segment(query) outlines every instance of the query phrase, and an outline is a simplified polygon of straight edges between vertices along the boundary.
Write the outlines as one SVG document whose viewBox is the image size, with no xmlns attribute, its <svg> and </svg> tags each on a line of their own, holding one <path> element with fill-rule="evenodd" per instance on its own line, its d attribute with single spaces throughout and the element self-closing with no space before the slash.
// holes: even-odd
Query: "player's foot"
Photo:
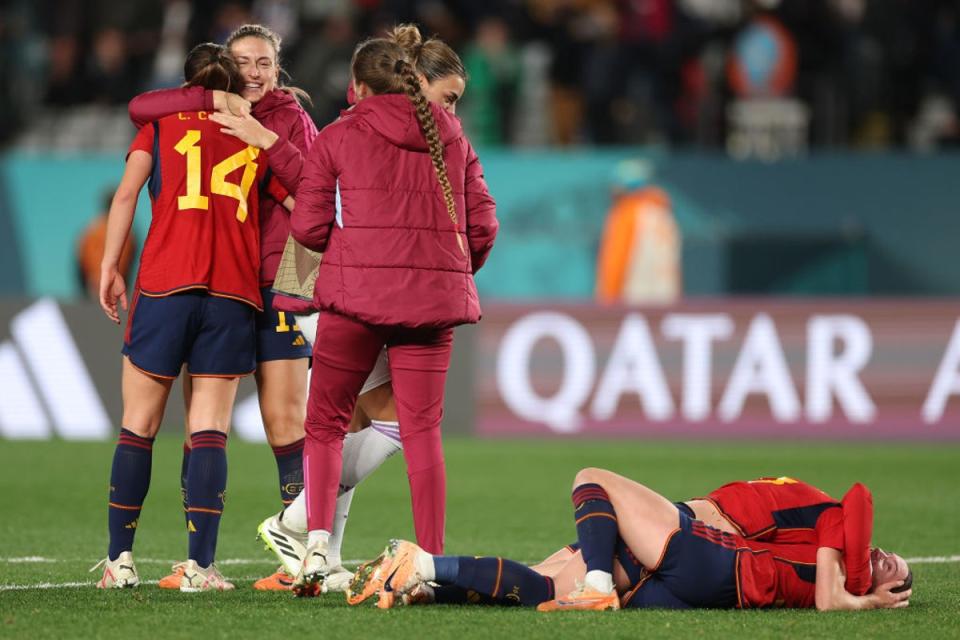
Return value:
<svg viewBox="0 0 960 640">
<path fill-rule="evenodd" d="M 158 587 L 162 589 L 179 590 L 186 562 L 182 562 L 172 565 L 171 573 L 163 578 L 158 583 Z"/>
<path fill-rule="evenodd" d="M 389 559 L 389 567 L 385 562 L 382 572 L 383 577 L 382 587 L 379 591 L 377 607 L 383 609 L 391 608 L 397 604 L 402 595 L 410 591 L 419 584 L 426 581 L 425 577 L 419 572 L 417 560 L 418 556 L 425 553 L 421 548 L 414 543 L 407 541 L 394 539 L 390 541 L 385 552 Z"/>
<path fill-rule="evenodd" d="M 290 591 L 294 581 L 294 577 L 289 574 L 285 571 L 284 567 L 280 567 L 276 572 L 253 583 L 253 589 L 264 591 Z"/>
<path fill-rule="evenodd" d="M 378 592 L 382 586 L 383 580 L 383 570 L 385 565 L 389 565 L 388 555 L 389 545 L 378 557 L 359 566 L 347 588 L 346 595 L 348 604 L 353 605 L 359 604 Z"/>
<path fill-rule="evenodd" d="M 97 588 L 103 589 L 116 588 L 133 588 L 139 585 L 139 577 L 133 559 L 132 552 L 126 551 L 119 554 L 117 558 L 111 561 L 108 556 L 89 570 L 93 572 L 103 566 L 103 573 L 101 578 L 96 584 Z"/>
<path fill-rule="evenodd" d="M 401 603 L 405 606 L 413 606 L 434 604 L 436 600 L 435 592 L 433 588 L 429 583 L 422 582 L 414 586 L 409 592 L 402 594 Z"/>
<path fill-rule="evenodd" d="M 349 571 L 339 563 L 338 565 L 331 568 L 329 573 L 324 581 L 322 589 L 324 593 L 339 592 L 346 592 L 355 574 Z"/>
<path fill-rule="evenodd" d="M 620 610 L 619 596 L 615 590 L 608 593 L 597 591 L 584 585 L 578 585 L 578 588 L 565 597 L 559 598 L 539 604 L 537 610 L 543 612 L 568 611 L 589 611 Z"/>
<path fill-rule="evenodd" d="M 308 548 L 299 572 L 292 586 L 292 590 L 297 597 L 316 597 L 322 592 L 323 584 L 330 571 L 327 561 L 328 545 L 326 541 L 322 541 Z"/>
<path fill-rule="evenodd" d="M 306 533 L 299 533 L 290 529 L 284 525 L 278 513 L 264 520 L 258 527 L 258 538 L 263 541 L 267 549 L 273 552 L 281 563 L 283 567 L 290 576 L 295 576 L 299 573 L 303 559 L 306 554 L 307 538 Z"/>
<path fill-rule="evenodd" d="M 225 591 L 235 589 L 234 585 L 226 580 L 213 563 L 208 567 L 202 568 L 193 560 L 188 560 L 184 565 L 183 574 L 180 585 L 180 592 Z"/>
</svg>

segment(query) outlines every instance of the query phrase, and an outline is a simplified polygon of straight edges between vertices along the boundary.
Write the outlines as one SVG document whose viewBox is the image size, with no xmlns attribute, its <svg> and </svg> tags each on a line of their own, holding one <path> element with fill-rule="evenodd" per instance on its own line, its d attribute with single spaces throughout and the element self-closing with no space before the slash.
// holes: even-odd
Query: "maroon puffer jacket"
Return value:
<svg viewBox="0 0 960 640">
<path fill-rule="evenodd" d="M 493 245 L 498 226 L 493 199 L 489 195 L 478 158 L 463 133 L 459 120 L 436 105 L 430 105 L 445 147 L 444 156 L 459 219 L 456 229 L 449 217 L 427 147 L 412 105 L 404 95 L 382 95 L 366 98 L 321 131 L 307 157 L 291 220 L 292 237 L 308 248 L 325 252 L 315 287 L 314 305 L 373 324 L 413 327 L 446 327 L 480 320 L 480 307 L 473 275 L 483 264 Z M 458 247 L 456 234 L 464 236 L 467 256 Z"/>
</svg>

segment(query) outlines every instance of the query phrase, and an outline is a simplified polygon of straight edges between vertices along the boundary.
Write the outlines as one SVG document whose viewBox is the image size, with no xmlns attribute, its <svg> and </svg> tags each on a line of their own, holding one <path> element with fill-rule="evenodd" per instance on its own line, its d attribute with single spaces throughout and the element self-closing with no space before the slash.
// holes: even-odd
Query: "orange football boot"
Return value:
<svg viewBox="0 0 960 640">
<path fill-rule="evenodd" d="M 294 578 L 285 572 L 282 566 L 274 573 L 257 581 L 253 585 L 253 589 L 264 591 L 290 591 L 294 582 Z"/>
<path fill-rule="evenodd" d="M 182 562 L 172 565 L 172 573 L 161 579 L 158 583 L 158 587 L 162 589 L 179 590 L 186 562 Z"/>
<path fill-rule="evenodd" d="M 537 606 L 537 610 L 543 612 L 570 611 L 589 611 L 620 610 L 619 596 L 615 590 L 609 593 L 599 592 L 581 584 L 575 591 L 571 592 L 568 596 L 541 603 Z"/>
</svg>

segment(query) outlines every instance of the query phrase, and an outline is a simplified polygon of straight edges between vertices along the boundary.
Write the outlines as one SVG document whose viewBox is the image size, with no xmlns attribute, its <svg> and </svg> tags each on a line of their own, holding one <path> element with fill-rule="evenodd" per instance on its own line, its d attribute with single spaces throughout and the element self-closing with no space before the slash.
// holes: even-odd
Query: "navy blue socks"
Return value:
<svg viewBox="0 0 960 640">
<path fill-rule="evenodd" d="M 189 528 L 189 520 L 187 492 L 187 476 L 191 449 L 188 443 L 184 442 L 183 448 L 180 481 L 182 503 L 185 521 L 186 526 Z"/>
<path fill-rule="evenodd" d="M 214 560 L 219 524 L 224 506 L 224 495 L 227 481 L 226 434 L 215 430 L 207 430 L 191 434 L 191 447 L 187 475 L 188 521 L 189 543 L 189 559 L 195 560 L 201 567 L 208 567 Z"/>
<path fill-rule="evenodd" d="M 538 573 L 523 564 L 497 557 L 483 557 L 479 558 L 466 556 L 454 557 L 434 556 L 436 582 L 459 587 L 460 591 L 442 587 L 436 591 L 439 602 L 454 603 L 474 602 L 507 605 L 535 606 L 555 597 L 553 580 Z"/>
<path fill-rule="evenodd" d="M 108 555 L 111 560 L 115 560 L 122 552 L 132 550 L 133 543 L 143 502 L 148 492 L 151 474 L 153 438 L 145 438 L 125 429 L 121 429 L 112 464 L 108 509 L 108 527 L 110 539 Z"/>
<path fill-rule="evenodd" d="M 283 506 L 290 505 L 303 488 L 303 467 L 302 458 L 305 439 L 303 438 L 287 445 L 272 447 L 276 460 L 279 478 L 280 495 Z"/>
<path fill-rule="evenodd" d="M 616 514 L 606 492 L 600 485 L 590 483 L 576 486 L 571 497 L 575 507 L 575 523 L 582 556 L 588 571 L 601 571 L 613 574 L 614 555 L 618 537 L 618 524 Z"/>
</svg>

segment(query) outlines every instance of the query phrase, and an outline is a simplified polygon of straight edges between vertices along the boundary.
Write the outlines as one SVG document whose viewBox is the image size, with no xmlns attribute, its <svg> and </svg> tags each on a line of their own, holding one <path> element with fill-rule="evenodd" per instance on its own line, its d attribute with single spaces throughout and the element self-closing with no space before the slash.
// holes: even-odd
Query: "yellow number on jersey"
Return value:
<svg viewBox="0 0 960 640">
<path fill-rule="evenodd" d="M 200 194 L 201 168 L 201 150 L 198 144 L 202 133 L 198 130 L 188 130 L 174 148 L 179 153 L 186 156 L 187 166 L 187 194 L 178 197 L 178 210 L 195 209 L 208 210 L 208 198 Z"/>
<path fill-rule="evenodd" d="M 748 481 L 751 483 L 763 483 L 779 485 L 792 484 L 798 483 L 798 481 L 789 477 L 783 476 L 778 478 L 762 478 L 754 480 Z"/>
<path fill-rule="evenodd" d="M 249 146 L 247 148 L 230 156 L 213 167 L 211 175 L 210 192 L 238 200 L 236 216 L 239 221 L 244 222 L 248 216 L 247 197 L 255 179 L 258 166 L 255 160 L 259 156 L 260 149 Z M 188 130 L 174 148 L 180 154 L 186 156 L 187 164 L 187 194 L 178 197 L 178 210 L 192 209 L 209 210 L 208 198 L 200 194 L 201 174 L 201 149 L 199 145 L 201 134 L 201 130 Z M 226 181 L 226 176 L 240 167 L 245 168 L 239 185 Z"/>
<path fill-rule="evenodd" d="M 211 192 L 236 199 L 238 203 L 236 216 L 239 221 L 244 222 L 248 215 L 248 208 L 247 197 L 255 179 L 258 166 L 255 160 L 259 154 L 260 150 L 248 145 L 244 150 L 236 153 L 214 166 L 211 175 Z M 226 176 L 240 167 L 244 167 L 244 171 L 239 185 L 226 181 Z"/>
</svg>

